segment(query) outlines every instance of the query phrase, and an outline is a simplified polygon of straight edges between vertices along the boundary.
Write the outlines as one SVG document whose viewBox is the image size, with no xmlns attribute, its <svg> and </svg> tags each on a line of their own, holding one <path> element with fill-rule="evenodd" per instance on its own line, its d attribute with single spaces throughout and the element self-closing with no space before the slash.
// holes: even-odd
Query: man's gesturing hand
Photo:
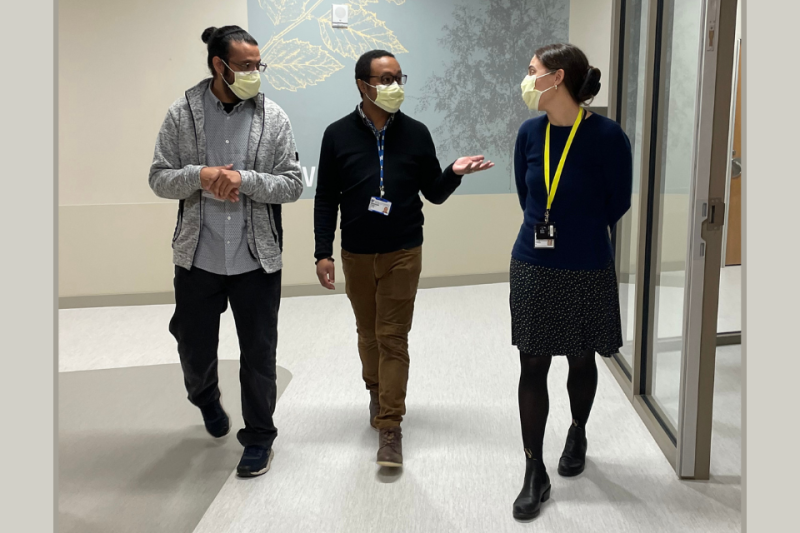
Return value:
<svg viewBox="0 0 800 533">
<path fill-rule="evenodd" d="M 494 167 L 494 163 L 490 161 L 485 161 L 484 156 L 480 155 L 478 156 L 468 156 L 459 158 L 453 165 L 453 171 L 458 175 L 465 175 L 486 170 Z"/>
</svg>

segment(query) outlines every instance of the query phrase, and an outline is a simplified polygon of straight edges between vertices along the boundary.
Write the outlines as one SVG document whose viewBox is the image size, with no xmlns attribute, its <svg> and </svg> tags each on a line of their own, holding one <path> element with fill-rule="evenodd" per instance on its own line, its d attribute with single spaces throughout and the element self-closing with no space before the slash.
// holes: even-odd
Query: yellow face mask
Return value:
<svg viewBox="0 0 800 533">
<path fill-rule="evenodd" d="M 529 75 L 525 77 L 521 84 L 522 93 L 522 97 L 529 109 L 533 111 L 539 111 L 539 102 L 542 94 L 556 86 L 541 91 L 535 88 L 536 80 L 554 73 L 550 72 L 537 77 Z"/>
<path fill-rule="evenodd" d="M 234 73 L 235 79 L 234 83 L 230 84 L 223 78 L 225 82 L 236 96 L 242 100 L 248 100 L 254 97 L 259 93 L 261 81 L 260 72 L 257 70 L 246 72 L 239 72 L 232 69 L 223 61 L 226 67 Z"/>
<path fill-rule="evenodd" d="M 391 114 L 397 112 L 404 100 L 404 89 L 396 81 L 390 85 L 382 85 L 374 86 L 366 84 L 377 89 L 378 94 L 377 94 L 376 100 L 369 99 L 378 107 Z"/>
</svg>

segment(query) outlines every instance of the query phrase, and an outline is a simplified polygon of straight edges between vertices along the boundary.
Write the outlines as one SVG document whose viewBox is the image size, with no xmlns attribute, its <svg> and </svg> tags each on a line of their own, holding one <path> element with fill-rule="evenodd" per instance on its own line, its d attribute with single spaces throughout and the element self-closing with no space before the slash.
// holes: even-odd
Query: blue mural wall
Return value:
<svg viewBox="0 0 800 533">
<path fill-rule="evenodd" d="M 466 179 L 457 194 L 496 194 L 513 192 L 512 159 L 514 141 L 520 124 L 532 115 L 521 99 L 519 86 L 535 49 L 545 44 L 568 41 L 570 0 L 357 0 L 333 2 L 320 0 L 248 0 L 249 30 L 261 46 L 263 59 L 269 66 L 262 81 L 263 92 L 285 110 L 292 121 L 307 187 L 302 198 L 313 198 L 320 141 L 327 125 L 352 111 L 360 100 L 353 73 L 358 56 L 371 49 L 385 49 L 395 53 L 408 80 L 402 111 L 426 124 L 432 133 L 443 168 L 459 156 L 482 154 L 497 163 L 495 168 Z M 334 29 L 331 24 L 331 7 L 335 3 L 350 5 L 349 26 L 345 29 Z"/>
</svg>

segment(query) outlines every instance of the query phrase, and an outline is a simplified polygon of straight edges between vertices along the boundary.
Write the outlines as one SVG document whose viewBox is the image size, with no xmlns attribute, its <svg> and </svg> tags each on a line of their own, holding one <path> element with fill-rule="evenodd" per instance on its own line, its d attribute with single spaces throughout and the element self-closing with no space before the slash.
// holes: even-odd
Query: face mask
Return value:
<svg viewBox="0 0 800 533">
<path fill-rule="evenodd" d="M 555 86 L 549 88 L 543 91 L 541 91 L 535 88 L 536 80 L 545 76 L 552 74 L 553 72 L 548 73 L 537 77 L 535 76 L 526 76 L 521 84 L 522 93 L 522 97 L 530 110 L 535 111 L 539 111 L 538 105 L 542 94 L 555 87 Z"/>
<path fill-rule="evenodd" d="M 233 72 L 235 76 L 234 84 L 230 84 L 223 78 L 225 82 L 236 96 L 242 100 L 248 100 L 254 97 L 259 93 L 261 81 L 260 73 L 258 70 L 247 72 L 240 72 L 234 71 L 223 61 L 227 68 Z"/>
<path fill-rule="evenodd" d="M 380 108 L 389 113 L 392 114 L 398 111 L 404 100 L 404 89 L 396 81 L 390 85 L 382 85 L 374 86 L 366 84 L 377 89 L 378 94 L 376 100 L 369 100 L 371 101 Z"/>
</svg>

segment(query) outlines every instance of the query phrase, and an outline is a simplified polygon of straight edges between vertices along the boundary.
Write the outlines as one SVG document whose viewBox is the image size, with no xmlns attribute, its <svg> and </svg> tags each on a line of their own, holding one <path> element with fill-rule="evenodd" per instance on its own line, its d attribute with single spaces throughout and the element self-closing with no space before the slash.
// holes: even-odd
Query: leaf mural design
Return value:
<svg viewBox="0 0 800 533">
<path fill-rule="evenodd" d="M 295 19 L 304 13 L 310 0 L 259 0 L 259 3 L 275 26 Z"/>
<path fill-rule="evenodd" d="M 288 41 L 280 40 L 274 43 L 266 53 L 263 59 L 268 65 L 266 77 L 271 86 L 277 90 L 288 90 L 294 92 L 305 87 L 318 84 L 343 67 L 343 66 L 336 58 L 323 48 L 297 39 L 293 39 Z"/>
<path fill-rule="evenodd" d="M 486 0 L 482 2 L 466 1 L 454 3 L 451 20 L 441 28 L 442 36 L 438 41 L 439 46 L 452 54 L 452 58 L 432 75 L 421 92 L 416 111 L 425 112 L 431 109 L 448 119 L 433 130 L 437 153 L 472 153 L 476 150 L 504 155 L 492 159 L 511 176 L 514 143 L 521 123 L 535 114 L 528 110 L 520 95 L 520 83 L 525 76 L 527 67 L 536 49 L 549 43 L 566 42 L 569 34 L 569 4 L 560 0 Z"/>
<path fill-rule="evenodd" d="M 376 4 L 381 0 L 348 0 L 351 7 L 350 27 L 346 29 L 333 29 L 330 20 L 330 12 L 319 18 L 313 13 L 326 2 L 322 0 L 257 0 L 260 6 L 275 26 L 282 27 L 281 31 L 272 36 L 261 50 L 263 59 L 269 66 L 266 76 L 268 82 L 277 90 L 295 91 L 323 81 L 344 66 L 329 51 L 351 59 L 357 59 L 363 52 L 382 47 L 397 54 L 408 52 L 393 33 L 375 14 L 365 9 L 368 4 Z M 317 20 L 324 47 L 295 39 L 287 41 L 283 38 L 298 26 L 309 20 Z M 396 5 L 404 4 L 406 0 L 385 0 Z"/>
<path fill-rule="evenodd" d="M 357 59 L 365 52 L 376 49 L 384 49 L 397 54 L 408 52 L 399 41 L 392 31 L 387 28 L 385 23 L 379 20 L 373 12 L 355 8 L 351 12 L 351 19 L 347 29 L 332 29 L 330 13 L 318 19 L 322 39 L 324 43 L 330 50 L 350 59 Z"/>
</svg>

